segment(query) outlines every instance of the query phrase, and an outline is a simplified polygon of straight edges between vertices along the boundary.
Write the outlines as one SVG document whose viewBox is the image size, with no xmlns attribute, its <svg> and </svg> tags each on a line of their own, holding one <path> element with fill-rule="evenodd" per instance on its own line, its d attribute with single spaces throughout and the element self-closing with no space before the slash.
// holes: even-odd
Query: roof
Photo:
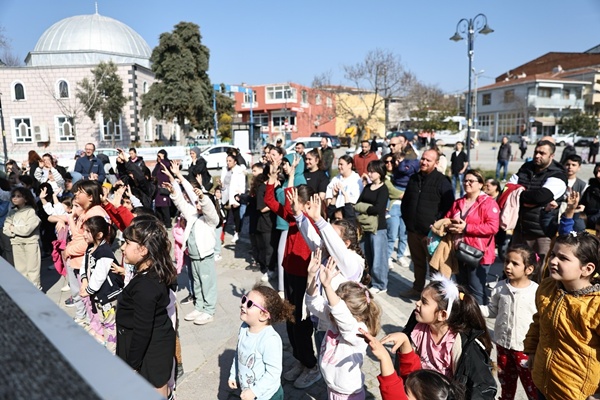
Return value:
<svg viewBox="0 0 600 400">
<path fill-rule="evenodd" d="M 146 67 L 150 66 L 149 60 L 151 53 L 151 49 L 143 38 L 130 27 L 115 19 L 97 14 L 75 16 L 64 19 L 54 24 L 43 33 L 32 52 L 27 55 L 26 62 L 28 66 L 90 65 L 95 65 L 102 61 L 111 60 L 116 63 L 136 63 Z"/>
<path fill-rule="evenodd" d="M 562 71 L 558 73 L 542 73 L 534 75 L 516 76 L 511 79 L 504 80 L 490 85 L 479 87 L 477 88 L 478 92 L 504 87 L 508 87 L 512 86 L 521 85 L 525 83 L 544 82 L 570 83 L 572 84 L 589 85 L 591 82 L 570 79 L 566 77 L 572 73 L 570 72 Z"/>
<path fill-rule="evenodd" d="M 533 60 L 519 66 L 496 78 L 496 82 L 504 81 L 507 78 L 523 74 L 532 75 L 551 72 L 555 70 L 570 70 L 585 67 L 600 66 L 600 53 L 560 52 L 549 52 Z"/>
</svg>

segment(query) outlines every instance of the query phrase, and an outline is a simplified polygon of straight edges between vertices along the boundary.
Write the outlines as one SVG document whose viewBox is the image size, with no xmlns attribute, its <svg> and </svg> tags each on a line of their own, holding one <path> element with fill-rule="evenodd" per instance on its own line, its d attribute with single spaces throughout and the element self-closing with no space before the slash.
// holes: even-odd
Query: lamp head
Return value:
<svg viewBox="0 0 600 400">
<path fill-rule="evenodd" d="M 481 34 L 482 34 L 486 35 L 494 32 L 495 31 L 491 28 L 490 28 L 488 24 L 486 23 L 483 28 L 478 32 Z"/>
<path fill-rule="evenodd" d="M 456 31 L 454 35 L 448 39 L 457 42 L 463 40 L 464 38 Z"/>
</svg>

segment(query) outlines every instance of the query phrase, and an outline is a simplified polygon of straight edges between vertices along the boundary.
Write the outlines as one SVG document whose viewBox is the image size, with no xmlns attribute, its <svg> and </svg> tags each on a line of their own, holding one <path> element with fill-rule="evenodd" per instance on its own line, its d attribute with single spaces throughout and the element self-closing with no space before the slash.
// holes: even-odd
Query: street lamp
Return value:
<svg viewBox="0 0 600 400">
<path fill-rule="evenodd" d="M 3 148 L 4 158 L 4 162 L 3 164 L 4 170 L 6 173 L 6 164 L 8 160 L 7 150 L 6 135 L 4 121 L 2 105 L 1 99 L 2 93 L 0 93 L 0 126 L 2 137 Z"/>
<path fill-rule="evenodd" d="M 474 52 L 473 48 L 475 35 L 475 32 L 486 35 L 495 31 L 488 26 L 487 17 L 481 13 L 470 19 L 462 18 L 457 24 L 455 34 L 449 39 L 457 42 L 466 38 L 462 35 L 466 35 L 468 43 L 469 72 L 468 85 L 468 91 L 466 103 L 467 131 L 466 141 L 467 155 L 467 162 L 470 162 L 471 133 L 472 117 L 471 97 L 472 83 L 472 65 Z"/>
</svg>

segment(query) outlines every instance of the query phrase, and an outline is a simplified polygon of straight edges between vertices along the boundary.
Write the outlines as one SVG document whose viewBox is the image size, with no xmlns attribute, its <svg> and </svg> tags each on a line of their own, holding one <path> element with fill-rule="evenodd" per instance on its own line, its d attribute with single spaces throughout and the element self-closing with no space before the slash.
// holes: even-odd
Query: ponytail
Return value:
<svg viewBox="0 0 600 400">
<path fill-rule="evenodd" d="M 468 293 L 459 285 L 460 296 L 459 294 L 459 300 L 454 303 L 451 313 L 447 321 L 450 330 L 456 333 L 464 333 L 473 330 L 484 331 L 478 338 L 484 345 L 487 354 L 490 355 L 492 350 L 492 341 L 479 305 L 473 296 Z"/>
</svg>

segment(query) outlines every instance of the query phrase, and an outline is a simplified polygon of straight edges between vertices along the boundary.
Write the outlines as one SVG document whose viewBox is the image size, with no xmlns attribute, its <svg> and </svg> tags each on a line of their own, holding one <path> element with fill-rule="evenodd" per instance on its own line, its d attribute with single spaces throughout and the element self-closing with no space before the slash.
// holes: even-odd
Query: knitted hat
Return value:
<svg viewBox="0 0 600 400">
<path fill-rule="evenodd" d="M 190 151 L 194 153 L 195 153 L 197 158 L 200 157 L 201 152 L 199 148 L 197 147 L 192 147 Z"/>
</svg>

